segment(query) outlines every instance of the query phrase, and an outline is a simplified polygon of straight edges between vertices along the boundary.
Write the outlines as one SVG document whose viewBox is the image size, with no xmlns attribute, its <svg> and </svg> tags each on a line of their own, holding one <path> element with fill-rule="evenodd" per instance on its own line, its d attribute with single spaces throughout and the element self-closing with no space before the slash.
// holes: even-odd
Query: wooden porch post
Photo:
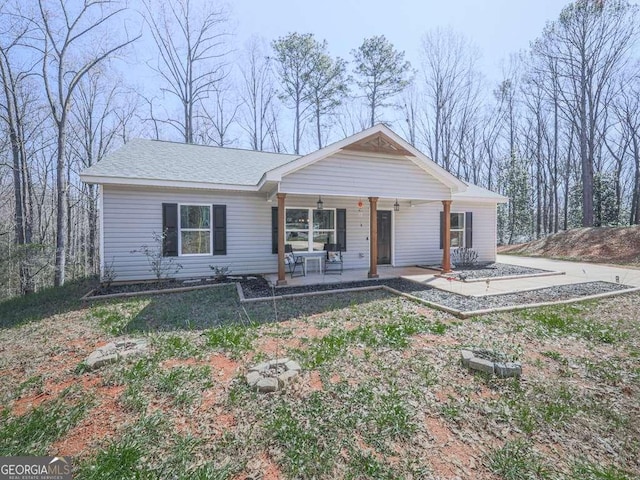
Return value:
<svg viewBox="0 0 640 480">
<path fill-rule="evenodd" d="M 442 270 L 443 273 L 447 273 L 451 272 L 450 253 L 450 220 L 451 200 L 442 200 L 443 206 L 443 247 Z"/>
<path fill-rule="evenodd" d="M 285 257 L 285 217 L 286 219 L 285 204 L 286 193 L 277 193 L 278 207 L 278 275 L 277 286 L 286 285 L 284 257 Z"/>
<path fill-rule="evenodd" d="M 377 272 L 377 258 L 378 254 L 377 249 L 377 205 L 378 197 L 369 197 L 370 209 L 370 269 L 368 273 L 368 278 L 378 278 L 379 276 Z"/>
</svg>

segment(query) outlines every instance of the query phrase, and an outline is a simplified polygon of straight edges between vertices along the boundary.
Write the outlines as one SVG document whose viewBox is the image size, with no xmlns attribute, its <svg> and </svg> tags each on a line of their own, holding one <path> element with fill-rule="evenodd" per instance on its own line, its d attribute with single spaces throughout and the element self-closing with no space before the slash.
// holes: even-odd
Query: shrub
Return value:
<svg viewBox="0 0 640 480">
<path fill-rule="evenodd" d="M 214 277 L 216 281 L 220 282 L 224 282 L 231 273 L 231 269 L 227 266 L 220 266 L 210 265 L 209 267 L 213 272 Z"/>
<path fill-rule="evenodd" d="M 140 253 L 146 256 L 150 269 L 158 281 L 165 279 L 177 273 L 183 268 L 181 264 L 175 262 L 172 257 L 165 257 L 163 254 L 163 243 L 166 235 L 164 232 L 160 234 L 154 231 L 152 234 L 154 244 L 150 246 L 148 245 L 143 245 L 138 249 L 130 251 L 131 254 Z"/>
<path fill-rule="evenodd" d="M 452 251 L 451 255 L 451 259 L 453 264 L 458 267 L 468 267 L 473 266 L 477 263 L 478 255 L 476 251 L 472 249 L 468 248 L 459 248 Z"/>
</svg>

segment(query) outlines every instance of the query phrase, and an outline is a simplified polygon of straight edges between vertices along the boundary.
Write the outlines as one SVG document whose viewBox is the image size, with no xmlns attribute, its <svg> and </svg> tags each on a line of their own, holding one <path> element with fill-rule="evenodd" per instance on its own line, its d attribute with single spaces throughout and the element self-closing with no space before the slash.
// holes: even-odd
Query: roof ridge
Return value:
<svg viewBox="0 0 640 480">
<path fill-rule="evenodd" d="M 273 152 L 246 148 L 223 146 L 207 145 L 175 141 L 136 137 L 130 139 L 128 143 L 136 141 L 151 142 L 163 143 L 179 145 L 191 147 L 199 147 L 223 150 L 233 150 L 257 153 L 277 155 L 294 157 L 298 158 L 302 156 L 302 155 L 285 152 Z"/>
</svg>

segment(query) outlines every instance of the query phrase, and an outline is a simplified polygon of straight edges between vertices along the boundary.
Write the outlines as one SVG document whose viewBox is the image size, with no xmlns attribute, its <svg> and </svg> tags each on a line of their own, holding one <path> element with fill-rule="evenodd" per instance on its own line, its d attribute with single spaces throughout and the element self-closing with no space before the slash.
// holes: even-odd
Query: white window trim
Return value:
<svg viewBox="0 0 640 480">
<path fill-rule="evenodd" d="M 455 231 L 456 232 L 462 232 L 462 245 L 457 247 L 449 247 L 454 249 L 465 248 L 466 246 L 466 212 L 456 211 L 451 211 L 449 216 L 456 214 L 462 214 L 462 228 L 455 228 L 455 229 L 450 226 L 450 243 L 451 241 L 451 233 Z M 451 226 L 451 219 L 450 224 Z"/>
<path fill-rule="evenodd" d="M 306 251 L 298 251 L 298 253 L 320 253 L 320 251 L 313 250 L 313 232 L 333 232 L 334 240 L 336 240 L 337 234 L 337 208 L 324 208 L 320 211 L 334 211 L 334 229 L 323 229 L 313 230 L 313 211 L 319 210 L 315 207 L 307 207 L 285 206 L 285 244 L 286 240 L 287 232 L 307 232 L 308 238 L 308 247 Z M 289 229 L 286 225 L 286 211 L 290 209 L 307 210 L 308 212 L 308 218 L 309 220 L 307 229 Z"/>
<path fill-rule="evenodd" d="M 212 229 L 213 225 L 213 217 L 212 204 L 198 203 L 178 203 L 178 257 L 198 257 L 213 256 L 213 233 Z M 182 206 L 186 206 L 209 207 L 210 219 L 210 224 L 209 228 L 210 238 L 209 253 L 196 253 L 186 254 L 182 253 L 182 232 L 197 231 L 205 231 L 208 229 L 199 229 L 187 228 L 183 229 L 181 223 L 181 210 Z"/>
</svg>

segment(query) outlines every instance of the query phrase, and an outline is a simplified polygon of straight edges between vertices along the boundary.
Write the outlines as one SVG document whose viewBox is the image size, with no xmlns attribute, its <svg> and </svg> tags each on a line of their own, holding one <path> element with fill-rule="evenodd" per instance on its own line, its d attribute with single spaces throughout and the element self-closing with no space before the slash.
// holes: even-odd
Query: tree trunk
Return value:
<svg viewBox="0 0 640 480">
<path fill-rule="evenodd" d="M 580 106 L 579 117 L 580 126 L 579 137 L 581 164 L 582 196 L 582 227 L 592 227 L 594 223 L 593 194 L 593 165 L 589 150 L 588 142 L 587 107 L 587 85 L 585 60 L 582 61 L 580 92 Z"/>
<path fill-rule="evenodd" d="M 632 199 L 632 208 L 630 218 L 630 224 L 640 224 L 640 142 L 635 131 L 632 132 L 633 154 L 634 162 L 635 166 L 634 183 Z"/>
<path fill-rule="evenodd" d="M 316 111 L 316 126 L 318 145 L 318 149 L 322 149 L 321 125 L 321 117 L 319 107 Z"/>
<path fill-rule="evenodd" d="M 90 184 L 88 187 L 89 191 L 88 198 L 89 203 L 88 208 L 88 243 L 87 254 L 90 273 L 94 274 L 98 273 L 96 266 L 98 264 L 96 256 L 97 220 L 97 212 L 95 196 L 95 185 Z"/>
<path fill-rule="evenodd" d="M 64 285 L 65 281 L 66 257 L 66 250 L 65 246 L 67 225 L 66 220 L 67 211 L 65 203 L 67 190 L 65 170 L 65 153 L 64 148 L 65 144 L 66 130 L 65 126 L 66 120 L 63 118 L 58 124 L 57 160 L 56 169 L 56 207 L 57 211 L 56 220 L 56 248 L 55 263 L 54 286 L 58 287 Z"/>
</svg>

